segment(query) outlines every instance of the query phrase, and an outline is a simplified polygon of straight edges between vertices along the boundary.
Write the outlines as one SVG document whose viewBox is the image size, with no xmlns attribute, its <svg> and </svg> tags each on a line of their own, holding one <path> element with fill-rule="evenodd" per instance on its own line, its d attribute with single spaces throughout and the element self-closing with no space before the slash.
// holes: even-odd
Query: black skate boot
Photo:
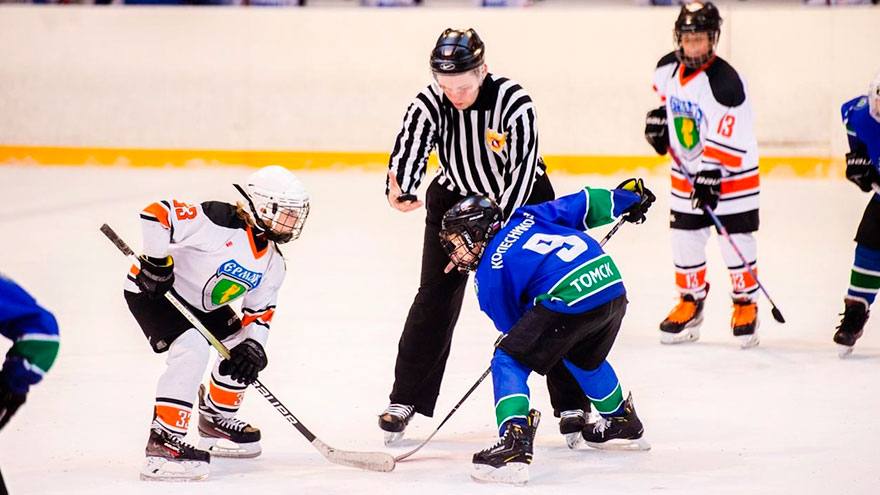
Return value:
<svg viewBox="0 0 880 495">
<path fill-rule="evenodd" d="M 739 339 L 741 348 L 746 349 L 757 346 L 760 342 L 756 331 L 760 324 L 758 317 L 757 303 L 747 297 L 733 298 L 733 312 L 731 320 L 731 328 L 734 336 Z"/>
<path fill-rule="evenodd" d="M 837 330 L 832 340 L 840 346 L 839 355 L 842 359 L 847 356 L 852 352 L 855 342 L 862 336 L 864 326 L 869 316 L 869 312 L 865 304 L 857 300 L 847 298 L 845 301 L 845 307 L 840 325 L 836 327 Z"/>
<path fill-rule="evenodd" d="M 582 409 L 568 410 L 560 412 L 559 431 L 565 437 L 568 447 L 575 450 L 583 441 L 582 431 L 586 424 L 588 414 Z"/>
<path fill-rule="evenodd" d="M 635 411 L 631 392 L 624 403 L 624 416 L 607 417 L 600 417 L 596 423 L 587 423 L 582 433 L 587 445 L 597 449 L 612 450 L 649 450 L 650 446 L 644 438 L 644 431 L 643 426 Z"/>
<path fill-rule="evenodd" d="M 529 478 L 528 466 L 532 461 L 534 440 L 537 428 L 540 421 L 540 412 L 533 409 L 529 412 L 526 425 L 509 421 L 503 435 L 495 445 L 473 455 L 474 470 L 471 476 L 474 480 L 482 482 L 498 482 L 519 485 L 526 484 Z"/>
<path fill-rule="evenodd" d="M 686 342 L 692 342 L 698 340 L 700 335 L 699 328 L 703 321 L 703 309 L 705 298 L 697 299 L 691 294 L 683 294 L 679 302 L 660 325 L 661 336 L 660 341 L 664 344 L 674 344 Z M 706 295 L 708 294 L 709 284 L 706 284 Z"/>
<path fill-rule="evenodd" d="M 204 384 L 199 387 L 199 414 L 198 431 L 201 438 L 200 447 L 219 457 L 244 458 L 252 458 L 261 455 L 261 434 L 260 430 L 239 419 L 224 417 L 204 400 L 205 390 Z"/>
<path fill-rule="evenodd" d="M 386 446 L 391 445 L 403 439 L 405 428 L 414 415 L 414 406 L 394 403 L 391 403 L 379 417 L 379 426 L 384 432 L 384 441 Z"/>
<path fill-rule="evenodd" d="M 146 461 L 139 476 L 142 480 L 157 481 L 192 481 L 206 479 L 209 473 L 210 454 L 204 450 L 200 450 L 185 442 L 181 437 L 174 435 L 154 426 L 151 430 L 145 451 Z"/>
</svg>

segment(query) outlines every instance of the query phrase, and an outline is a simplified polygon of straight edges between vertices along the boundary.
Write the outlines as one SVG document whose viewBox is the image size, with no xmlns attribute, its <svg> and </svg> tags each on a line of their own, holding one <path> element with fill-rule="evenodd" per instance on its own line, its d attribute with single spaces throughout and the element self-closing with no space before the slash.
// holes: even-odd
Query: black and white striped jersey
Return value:
<svg viewBox="0 0 880 495">
<path fill-rule="evenodd" d="M 404 194 L 415 192 L 425 175 L 427 160 L 432 150 L 436 147 L 440 161 L 439 183 L 449 190 L 463 195 L 478 194 L 488 195 L 498 202 L 506 218 L 529 198 L 536 176 L 544 174 L 545 166 L 538 152 L 538 137 L 535 108 L 530 96 L 518 83 L 506 78 L 487 74 L 474 105 L 465 110 L 457 110 L 435 85 L 431 84 L 414 98 L 407 111 L 390 157 L 389 167 L 395 174 Z"/>
</svg>

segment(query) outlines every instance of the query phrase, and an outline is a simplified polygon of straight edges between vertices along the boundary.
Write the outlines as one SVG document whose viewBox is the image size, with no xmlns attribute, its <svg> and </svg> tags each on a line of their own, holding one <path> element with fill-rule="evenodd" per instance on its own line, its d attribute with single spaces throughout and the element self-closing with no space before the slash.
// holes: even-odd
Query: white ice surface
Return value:
<svg viewBox="0 0 880 495">
<path fill-rule="evenodd" d="M 788 320 L 784 326 L 773 322 L 766 299 L 761 301 L 761 346 L 742 352 L 729 331 L 728 281 L 715 242 L 710 240 L 709 277 L 713 283 L 700 342 L 672 347 L 659 345 L 656 327 L 674 302 L 667 213 L 668 176 L 648 177 L 659 198 L 644 226 L 625 225 L 606 247 L 623 271 L 631 303 L 611 359 L 625 388 L 632 390 L 653 451 L 631 453 L 568 450 L 556 429 L 543 379 L 532 378 L 533 404 L 546 413 L 538 435 L 531 483 L 522 492 L 544 493 L 797 494 L 880 494 L 880 330 L 874 319 L 849 360 L 840 360 L 831 339 L 848 282 L 854 233 L 868 197 L 843 180 L 764 180 L 759 251 L 760 275 Z M 151 352 L 122 299 L 122 279 L 129 264 L 97 230 L 106 221 L 137 249 L 140 245 L 139 209 L 153 200 L 172 196 L 190 200 L 236 199 L 231 184 L 252 170 L 233 168 L 154 169 L 2 166 L 0 172 L 4 203 L 0 215 L 0 269 L 23 285 L 58 316 L 63 342 L 57 363 L 0 436 L 0 466 L 12 494 L 246 493 L 253 494 L 310 493 L 507 493 L 515 488 L 478 485 L 469 480 L 470 455 L 495 441 L 491 386 L 488 379 L 422 452 L 387 475 L 331 465 L 253 391 L 243 406 L 242 416 L 264 430 L 263 456 L 252 460 L 214 460 L 209 480 L 196 485 L 146 483 L 138 480 L 156 381 L 165 361 Z M 382 172 L 300 172 L 313 196 L 312 211 L 302 239 L 286 247 L 289 269 L 268 347 L 270 365 L 261 376 L 265 384 L 321 439 L 335 447 L 356 450 L 384 450 L 375 417 L 386 406 L 400 329 L 417 286 L 424 211 L 401 215 L 385 204 Z M 429 433 L 486 367 L 496 334 L 469 292 L 459 322 L 435 418 L 417 417 L 409 427 L 407 449 Z M 621 178 L 552 175 L 557 192 L 564 195 L 586 184 L 613 187 Z"/>
</svg>

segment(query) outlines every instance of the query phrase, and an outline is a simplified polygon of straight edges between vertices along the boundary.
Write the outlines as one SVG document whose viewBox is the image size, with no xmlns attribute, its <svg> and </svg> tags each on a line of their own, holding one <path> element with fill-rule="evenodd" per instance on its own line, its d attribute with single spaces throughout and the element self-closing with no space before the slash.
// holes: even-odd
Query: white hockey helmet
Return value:
<svg viewBox="0 0 880 495">
<path fill-rule="evenodd" d="M 254 222 L 257 228 L 264 232 L 269 239 L 279 243 L 285 243 L 298 238 L 301 234 L 305 222 L 309 213 L 309 196 L 304 186 L 295 175 L 285 168 L 275 165 L 260 168 L 248 177 L 243 188 L 236 183 L 235 186 L 248 202 Z"/>
<path fill-rule="evenodd" d="M 880 122 L 880 73 L 878 73 L 870 84 L 867 96 L 868 97 L 869 109 L 871 116 L 878 122 Z"/>
</svg>

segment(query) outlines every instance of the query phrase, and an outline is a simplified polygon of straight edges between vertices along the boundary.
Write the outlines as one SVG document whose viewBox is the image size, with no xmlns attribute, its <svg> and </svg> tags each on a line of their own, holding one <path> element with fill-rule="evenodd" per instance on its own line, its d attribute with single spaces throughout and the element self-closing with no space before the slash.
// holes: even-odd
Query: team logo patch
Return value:
<svg viewBox="0 0 880 495">
<path fill-rule="evenodd" d="M 204 307 L 211 309 L 227 304 L 257 287 L 262 279 L 262 273 L 249 270 L 242 266 L 234 260 L 230 260 L 221 264 L 216 273 L 206 285 L 204 293 Z"/>
<path fill-rule="evenodd" d="M 500 153 L 506 145 L 507 135 L 506 133 L 500 133 L 492 129 L 486 129 L 485 136 L 486 142 L 492 151 L 496 153 Z"/>
<path fill-rule="evenodd" d="M 694 120 L 688 117 L 675 117 L 674 122 L 677 137 L 680 144 L 687 150 L 693 150 L 700 142 L 700 135 L 699 128 Z"/>
</svg>

